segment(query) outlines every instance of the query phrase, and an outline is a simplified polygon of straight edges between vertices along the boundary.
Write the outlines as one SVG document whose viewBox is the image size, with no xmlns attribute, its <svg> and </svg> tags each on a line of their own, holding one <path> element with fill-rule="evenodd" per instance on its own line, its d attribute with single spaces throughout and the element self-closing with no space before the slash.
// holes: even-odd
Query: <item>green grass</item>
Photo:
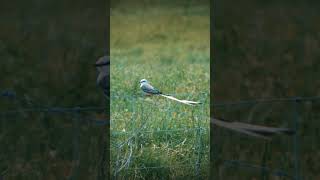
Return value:
<svg viewBox="0 0 320 180">
<path fill-rule="evenodd" d="M 117 174 L 120 179 L 174 179 L 200 177 L 204 179 L 208 178 L 209 162 L 209 95 L 210 89 L 209 80 L 210 76 L 209 29 L 209 7 L 203 6 L 188 7 L 189 12 L 182 6 L 167 8 L 159 6 L 153 7 L 149 5 L 142 9 L 135 11 L 126 11 L 125 7 L 113 9 L 111 13 L 111 114 L 111 163 L 112 175 L 116 176 L 115 172 L 120 169 Z M 165 93 L 174 94 L 177 98 L 202 101 L 202 105 L 193 107 L 175 102 L 159 96 L 145 97 L 139 88 L 139 81 L 144 78 Z M 129 163 L 121 168 L 129 158 Z M 201 165 L 196 166 L 197 162 Z"/>
</svg>

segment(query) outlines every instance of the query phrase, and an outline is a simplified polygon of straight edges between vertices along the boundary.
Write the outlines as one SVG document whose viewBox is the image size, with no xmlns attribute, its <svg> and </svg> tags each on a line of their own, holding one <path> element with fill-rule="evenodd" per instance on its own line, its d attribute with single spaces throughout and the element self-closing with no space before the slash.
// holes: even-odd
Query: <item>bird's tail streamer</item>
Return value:
<svg viewBox="0 0 320 180">
<path fill-rule="evenodd" d="M 193 106 L 197 104 L 201 104 L 201 102 L 190 101 L 186 100 L 180 100 L 172 96 L 161 94 L 159 95 L 175 101 L 185 104 Z"/>
<path fill-rule="evenodd" d="M 212 121 L 215 125 L 229 129 L 235 131 L 242 133 L 244 133 L 248 135 L 266 139 L 270 139 L 271 136 L 277 134 L 281 134 L 292 135 L 296 132 L 295 131 L 287 128 L 279 128 L 262 126 L 258 125 L 254 125 L 240 122 L 229 122 L 222 120 L 218 120 L 220 119 L 213 118 Z"/>
</svg>

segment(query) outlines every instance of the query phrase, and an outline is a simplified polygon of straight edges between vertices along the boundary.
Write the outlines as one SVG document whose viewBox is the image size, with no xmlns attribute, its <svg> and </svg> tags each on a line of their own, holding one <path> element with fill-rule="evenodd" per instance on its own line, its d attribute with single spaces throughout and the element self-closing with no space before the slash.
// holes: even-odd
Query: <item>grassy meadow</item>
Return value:
<svg viewBox="0 0 320 180">
<path fill-rule="evenodd" d="M 185 6 L 177 4 L 149 4 L 140 5 L 136 8 L 131 8 L 123 4 L 116 4 L 111 11 L 111 35 L 111 130 L 111 174 L 121 179 L 179 179 L 184 178 L 193 179 L 197 177 L 208 180 L 209 168 L 209 111 L 210 87 L 209 82 L 210 74 L 210 52 L 209 5 L 203 5 L 195 3 Z M 171 94 L 179 98 L 204 102 L 198 106 L 189 106 L 158 96 L 147 97 L 143 95 L 139 87 L 139 81 L 144 78 L 164 93 Z"/>
</svg>

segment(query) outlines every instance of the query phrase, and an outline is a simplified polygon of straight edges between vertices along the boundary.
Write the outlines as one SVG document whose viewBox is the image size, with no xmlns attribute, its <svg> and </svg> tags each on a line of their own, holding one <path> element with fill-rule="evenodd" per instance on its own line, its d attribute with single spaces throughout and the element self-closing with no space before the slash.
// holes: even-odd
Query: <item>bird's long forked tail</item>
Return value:
<svg viewBox="0 0 320 180">
<path fill-rule="evenodd" d="M 215 125 L 226 128 L 231 130 L 260 138 L 267 139 L 269 140 L 272 135 L 281 134 L 291 135 L 295 134 L 295 131 L 287 128 L 279 128 L 269 127 L 257 125 L 253 125 L 245 123 L 237 122 L 229 122 L 222 120 L 218 120 L 220 119 L 213 118 L 212 121 Z"/>
<path fill-rule="evenodd" d="M 180 100 L 172 96 L 161 94 L 159 94 L 159 95 L 175 101 L 185 104 L 193 106 L 197 104 L 201 104 L 201 102 L 190 101 L 186 100 Z"/>
</svg>

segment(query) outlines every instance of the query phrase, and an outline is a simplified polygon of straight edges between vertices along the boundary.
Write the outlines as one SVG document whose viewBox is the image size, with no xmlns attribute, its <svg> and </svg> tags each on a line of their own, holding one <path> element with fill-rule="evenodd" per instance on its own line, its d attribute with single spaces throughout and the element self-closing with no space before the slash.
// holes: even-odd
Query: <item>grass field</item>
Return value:
<svg viewBox="0 0 320 180">
<path fill-rule="evenodd" d="M 209 107 L 210 87 L 209 82 L 210 74 L 210 53 L 209 6 L 192 5 L 187 8 L 183 6 L 174 6 L 170 7 L 146 5 L 134 10 L 121 6 L 113 8 L 111 12 L 111 117 L 111 158 L 112 176 L 117 176 L 121 179 L 172 179 L 200 177 L 202 179 L 208 178 L 209 171 Z M 145 97 L 139 88 L 139 81 L 144 78 L 165 93 L 172 94 L 181 99 L 201 101 L 202 105 L 193 107 L 175 102 L 159 96 Z"/>
</svg>

